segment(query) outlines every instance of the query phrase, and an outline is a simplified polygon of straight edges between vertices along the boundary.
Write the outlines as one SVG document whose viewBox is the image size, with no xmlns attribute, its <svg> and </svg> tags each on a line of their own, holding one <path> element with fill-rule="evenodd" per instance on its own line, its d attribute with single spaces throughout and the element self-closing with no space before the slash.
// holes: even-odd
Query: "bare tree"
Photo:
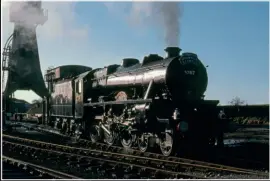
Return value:
<svg viewBox="0 0 270 181">
<path fill-rule="evenodd" d="M 236 106 L 244 105 L 248 103 L 247 102 L 243 100 L 242 100 L 237 96 L 234 98 L 230 101 L 229 100 L 229 104 Z"/>
</svg>

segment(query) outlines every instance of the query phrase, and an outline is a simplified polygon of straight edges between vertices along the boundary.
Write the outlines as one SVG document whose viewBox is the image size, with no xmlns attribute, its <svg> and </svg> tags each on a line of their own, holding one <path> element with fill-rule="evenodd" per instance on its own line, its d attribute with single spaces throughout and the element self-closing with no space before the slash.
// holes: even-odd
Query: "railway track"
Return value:
<svg viewBox="0 0 270 181">
<path fill-rule="evenodd" d="M 5 156 L 2 156 L 3 166 L 3 171 L 2 173 L 3 179 L 66 179 L 64 178 L 73 179 L 80 179 L 80 178 L 61 172 L 56 171 L 49 168 L 44 167 L 34 164 L 20 160 Z"/>
<path fill-rule="evenodd" d="M 4 140 L 3 141 L 3 154 L 10 157 L 21 158 L 24 160 L 30 160 L 29 162 L 33 163 L 33 161 L 35 165 L 42 165 L 42 167 L 51 167 L 58 172 L 70 174 L 75 175 L 78 177 L 85 178 L 124 178 L 170 178 L 168 179 L 175 178 L 193 179 L 204 178 L 201 176 L 187 173 L 167 171 L 167 170 L 156 169 L 152 167 L 146 166 L 130 163 L 124 163 L 119 160 L 119 161 L 112 160 L 108 158 L 102 158 L 91 156 L 87 156 L 82 154 L 76 153 L 71 153 L 64 151 L 56 151 L 49 148 L 43 148 L 36 146 L 31 146 L 24 144 L 16 143 Z"/>
<path fill-rule="evenodd" d="M 203 161 L 199 161 L 191 159 L 177 157 L 171 156 L 172 157 L 167 157 L 161 154 L 152 152 L 146 152 L 142 153 L 138 148 L 134 147 L 130 149 L 126 149 L 121 146 L 113 145 L 109 145 L 104 143 L 98 142 L 94 143 L 89 140 L 85 139 L 78 139 L 80 140 L 76 140 L 76 144 L 73 146 L 75 146 L 83 148 L 88 148 L 105 151 L 117 153 L 121 153 L 133 155 L 142 157 L 148 157 L 157 159 L 161 159 L 170 161 L 185 162 L 197 164 L 207 165 L 210 166 L 223 168 L 224 166 L 224 165 L 212 163 L 215 160 L 210 158 L 207 162 Z M 232 165 L 230 166 L 226 166 L 225 167 L 233 169 L 237 169 L 239 170 L 241 168 L 234 168 L 237 167 L 249 167 L 249 165 L 252 165 L 264 170 L 268 165 L 266 167 L 265 163 L 248 159 L 244 159 L 235 157 L 230 156 L 232 155 L 226 156 L 222 154 L 218 155 L 216 159 L 221 160 L 227 165 Z M 69 136 L 59 133 L 59 131 L 51 129 L 45 129 L 39 126 L 34 129 L 41 132 L 48 133 L 56 134 L 58 135 L 66 138 L 70 138 Z M 201 160 L 205 160 L 205 156 L 204 158 Z M 232 161 L 227 161 L 230 160 Z M 241 169 L 244 170 L 246 169 Z"/>
<path fill-rule="evenodd" d="M 152 158 L 150 154 L 148 157 L 141 155 L 141 156 L 125 154 L 116 152 L 92 149 L 88 149 L 69 146 L 44 142 L 11 136 L 9 135 L 3 135 L 3 141 L 4 145 L 12 145 L 16 147 L 21 147 L 41 150 L 49 152 L 56 152 L 60 154 L 68 155 L 92 160 L 99 159 L 100 161 L 111 162 L 115 164 L 126 165 L 143 169 L 147 169 L 151 172 L 155 172 L 162 173 L 167 178 L 196 178 L 215 177 L 215 175 L 224 176 L 224 175 L 233 174 L 238 176 L 245 175 L 260 177 L 264 178 L 268 178 L 268 174 L 265 173 L 238 168 L 215 164 L 186 159 L 178 158 L 170 158 L 166 157 Z M 153 178 L 160 178 L 160 173 L 159 176 L 153 176 Z"/>
<path fill-rule="evenodd" d="M 52 142 L 75 146 L 75 147 L 88 148 L 99 150 L 128 154 L 138 156 L 149 157 L 159 159 L 164 159 L 172 161 L 181 161 L 200 164 L 210 164 L 214 166 L 214 167 L 219 166 L 225 166 L 223 165 L 231 166 L 232 168 L 236 167 L 240 168 L 253 169 L 261 171 L 268 173 L 269 167 L 268 163 L 264 161 L 253 160 L 246 157 L 241 158 L 241 154 L 237 156 L 232 156 L 229 152 L 220 150 L 209 150 L 205 151 L 206 155 L 201 155 L 201 153 L 193 155 L 188 156 L 188 157 L 193 159 L 184 158 L 179 155 L 176 157 L 170 156 L 172 157 L 166 157 L 161 154 L 153 152 L 147 152 L 143 153 L 135 147 L 128 149 L 126 149 L 121 146 L 113 145 L 115 146 L 110 146 L 106 144 L 100 142 L 96 143 L 92 143 L 90 140 L 84 139 L 76 139 L 76 141 L 72 143 L 66 143 L 66 141 L 72 139 L 72 138 L 67 135 L 59 133 L 61 132 L 52 128 L 48 128 L 42 125 L 23 125 L 23 127 L 40 132 L 40 133 L 49 134 L 50 136 L 57 135 L 63 141 L 56 140 L 52 140 Z M 38 137 L 33 139 L 42 140 L 48 140 L 46 139 L 42 139 Z M 28 137 L 28 135 L 18 135 L 24 137 Z M 191 152 L 186 152 L 184 156 L 185 157 L 187 156 L 186 154 Z M 32 137 L 29 138 L 32 139 Z"/>
<path fill-rule="evenodd" d="M 185 162 L 193 164 L 204 165 L 215 167 L 231 169 L 235 169 L 240 171 L 244 171 L 248 170 L 240 167 L 245 166 L 243 167 L 248 166 L 245 164 L 250 164 L 254 166 L 256 165 L 256 168 L 265 168 L 265 164 L 261 162 L 252 160 L 251 159 L 247 159 L 232 157 L 231 155 L 227 156 L 223 155 L 224 154 L 218 155 L 217 154 L 215 159 L 223 160 L 226 164 L 220 164 L 212 163 L 213 160 L 214 162 L 214 158 L 209 158 L 209 161 L 202 161 L 180 157 L 174 156 L 167 157 L 161 154 L 153 152 L 145 152 L 143 153 L 139 150 L 135 148 L 130 149 L 126 149 L 121 146 L 110 146 L 106 144 L 100 143 L 92 143 L 91 141 L 84 139 L 79 139 L 81 140 L 77 140 L 77 142 L 73 145 L 75 146 L 83 148 L 88 148 L 110 152 L 128 154 L 136 156 L 145 157 L 149 157 L 155 159 L 159 159 L 178 162 Z M 208 160 L 204 156 L 202 160 Z M 203 154 L 198 158 L 202 158 Z M 229 166 L 229 165 L 233 165 L 234 166 Z M 192 158 L 195 156 L 191 156 Z M 239 168 L 236 167 L 239 166 Z"/>
</svg>

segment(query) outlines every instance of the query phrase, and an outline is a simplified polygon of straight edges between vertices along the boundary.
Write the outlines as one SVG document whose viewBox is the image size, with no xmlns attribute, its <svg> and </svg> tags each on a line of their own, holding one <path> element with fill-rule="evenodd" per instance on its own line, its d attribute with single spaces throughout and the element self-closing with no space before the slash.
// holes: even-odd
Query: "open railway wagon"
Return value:
<svg viewBox="0 0 270 181">
<path fill-rule="evenodd" d="M 145 56 L 141 64 L 138 59 L 130 58 L 123 59 L 121 65 L 110 65 L 103 68 L 93 69 L 89 67 L 72 65 L 68 66 L 62 66 L 54 69 L 48 70 L 45 76 L 51 96 L 47 102 L 47 110 L 48 124 L 71 136 L 88 138 L 93 142 L 104 142 L 110 145 L 118 143 L 127 148 L 136 146 L 143 152 L 158 147 L 163 154 L 168 156 L 175 152 L 179 146 L 187 145 L 198 146 L 212 146 L 217 139 L 219 144 L 223 144 L 222 131 L 222 120 L 220 116 L 220 111 L 217 106 L 219 100 L 205 100 L 204 97 L 208 82 L 207 72 L 206 68 L 195 53 L 184 53 L 180 54 L 181 49 L 177 47 L 169 47 L 165 49 L 168 55 L 164 58 L 156 54 L 152 54 Z"/>
</svg>

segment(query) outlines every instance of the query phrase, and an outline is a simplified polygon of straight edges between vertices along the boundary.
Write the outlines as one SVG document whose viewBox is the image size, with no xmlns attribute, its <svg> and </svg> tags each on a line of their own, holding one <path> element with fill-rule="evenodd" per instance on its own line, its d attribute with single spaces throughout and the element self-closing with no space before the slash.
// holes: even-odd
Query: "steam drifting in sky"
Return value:
<svg viewBox="0 0 270 181">
<path fill-rule="evenodd" d="M 164 39 L 167 47 L 168 46 L 179 46 L 180 30 L 180 21 L 181 11 L 179 2 L 133 2 L 130 14 L 131 21 L 136 24 L 141 23 L 145 25 L 149 24 L 150 25 L 157 25 L 162 28 L 162 29 L 164 33 Z"/>
<path fill-rule="evenodd" d="M 48 11 L 48 21 L 44 25 L 37 28 L 37 35 L 43 38 L 48 39 L 61 38 L 76 39 L 78 38 L 83 39 L 87 38 L 89 29 L 88 25 L 80 25 L 76 23 L 75 2 L 42 2 L 42 8 Z M 3 14 L 2 18 L 3 28 L 3 37 L 11 34 L 13 30 L 14 24 L 9 22 L 10 2 L 5 2 L 1 4 L 1 9 Z M 25 13 L 18 11 L 25 5 L 22 2 L 17 4 L 17 6 L 11 12 L 17 12 L 17 17 L 23 17 L 29 21 L 35 20 L 36 16 L 35 15 L 36 11 L 31 11 L 31 15 L 25 15 Z"/>
</svg>

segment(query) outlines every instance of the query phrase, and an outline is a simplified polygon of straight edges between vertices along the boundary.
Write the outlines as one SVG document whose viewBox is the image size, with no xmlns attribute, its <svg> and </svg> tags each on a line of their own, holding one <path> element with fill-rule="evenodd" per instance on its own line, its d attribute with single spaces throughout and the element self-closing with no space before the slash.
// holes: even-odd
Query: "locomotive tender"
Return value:
<svg viewBox="0 0 270 181">
<path fill-rule="evenodd" d="M 216 100 L 204 100 L 204 93 L 207 88 L 208 80 L 206 68 L 194 53 L 184 53 L 180 54 L 181 49 L 177 47 L 169 47 L 165 49 L 168 56 L 164 58 L 155 54 L 151 54 L 145 57 L 141 64 L 138 59 L 130 58 L 123 59 L 122 65 L 110 65 L 103 68 L 93 69 L 89 67 L 72 65 L 68 66 L 62 66 L 54 69 L 48 70 L 45 76 L 51 96 L 47 104 L 47 111 L 48 123 L 66 134 L 72 135 L 76 137 L 88 137 L 92 142 L 103 141 L 108 144 L 112 145 L 119 141 L 124 147 L 128 148 L 135 145 L 143 152 L 144 152 L 159 145 L 162 154 L 168 156 L 175 152 L 179 145 L 188 145 L 186 144 L 205 146 L 213 145 L 215 139 L 222 134 L 220 131 L 220 120 L 218 116 L 219 112 L 217 105 L 220 102 Z"/>
</svg>

